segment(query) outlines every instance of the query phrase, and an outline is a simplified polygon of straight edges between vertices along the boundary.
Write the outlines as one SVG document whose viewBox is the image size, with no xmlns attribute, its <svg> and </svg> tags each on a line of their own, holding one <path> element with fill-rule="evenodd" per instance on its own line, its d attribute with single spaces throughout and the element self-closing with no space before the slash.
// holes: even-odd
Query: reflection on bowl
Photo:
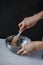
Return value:
<svg viewBox="0 0 43 65">
<path fill-rule="evenodd" d="M 6 47 L 11 51 L 15 53 L 21 48 L 23 48 L 21 47 L 25 44 L 28 44 L 26 43 L 31 41 L 28 37 L 24 36 L 20 36 L 16 43 L 16 45 L 12 45 L 11 43 L 14 37 L 14 35 L 10 36 L 7 37 L 5 43 L 6 41 Z"/>
</svg>

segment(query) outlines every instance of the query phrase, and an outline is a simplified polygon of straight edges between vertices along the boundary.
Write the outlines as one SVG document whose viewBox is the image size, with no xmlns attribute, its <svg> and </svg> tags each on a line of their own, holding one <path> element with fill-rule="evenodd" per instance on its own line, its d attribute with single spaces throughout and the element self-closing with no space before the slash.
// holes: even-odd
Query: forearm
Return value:
<svg viewBox="0 0 43 65">
<path fill-rule="evenodd" d="M 40 19 L 43 19 L 43 11 L 42 11 L 38 13 L 34 15 L 33 16 L 35 21 L 36 19 L 37 23 Z"/>
</svg>

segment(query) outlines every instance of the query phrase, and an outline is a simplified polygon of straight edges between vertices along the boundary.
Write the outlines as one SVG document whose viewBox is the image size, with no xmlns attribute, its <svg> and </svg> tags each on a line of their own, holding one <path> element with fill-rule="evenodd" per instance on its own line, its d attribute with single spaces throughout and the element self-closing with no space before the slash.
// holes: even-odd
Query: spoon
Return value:
<svg viewBox="0 0 43 65">
<path fill-rule="evenodd" d="M 22 32 L 23 31 L 20 32 L 15 36 L 14 37 L 12 40 L 11 44 L 14 45 L 16 45 L 17 40 L 18 42 L 19 37 Z"/>
</svg>

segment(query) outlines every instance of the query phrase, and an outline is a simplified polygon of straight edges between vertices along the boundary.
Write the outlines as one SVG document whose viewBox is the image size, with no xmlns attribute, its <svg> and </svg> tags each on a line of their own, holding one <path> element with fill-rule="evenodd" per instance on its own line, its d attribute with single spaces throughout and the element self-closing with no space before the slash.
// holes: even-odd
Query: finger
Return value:
<svg viewBox="0 0 43 65">
<path fill-rule="evenodd" d="M 20 28 L 19 32 L 20 31 L 23 31 L 25 26 L 24 23 Z"/>
<path fill-rule="evenodd" d="M 29 52 L 31 53 L 27 53 L 27 55 L 31 55 L 33 53 Z"/>
<path fill-rule="evenodd" d="M 34 52 L 30 51 L 26 54 L 29 55 L 30 55 Z"/>
<path fill-rule="evenodd" d="M 18 24 L 19 28 L 24 24 L 22 22 Z"/>
<path fill-rule="evenodd" d="M 24 51 L 24 53 L 23 51 L 21 55 L 23 55 L 27 54 L 27 51 Z"/>
<path fill-rule="evenodd" d="M 16 53 L 19 54 L 21 53 L 25 50 L 23 48 L 21 49 Z"/>
</svg>

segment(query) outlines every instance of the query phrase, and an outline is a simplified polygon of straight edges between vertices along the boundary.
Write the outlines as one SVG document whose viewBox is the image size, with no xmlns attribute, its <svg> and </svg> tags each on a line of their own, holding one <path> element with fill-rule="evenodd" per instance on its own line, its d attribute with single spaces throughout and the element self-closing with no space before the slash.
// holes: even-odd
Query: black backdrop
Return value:
<svg viewBox="0 0 43 65">
<path fill-rule="evenodd" d="M 36 13 L 41 12 L 39 11 L 43 10 L 43 0 L 11 0 L 13 1 L 9 0 L 8 1 L 2 0 L 4 1 L 0 1 L 0 38 L 5 38 L 10 35 L 14 35 L 18 33 L 19 28 L 18 27 L 18 23 L 22 21 L 25 17 L 31 16 Z M 42 33 L 43 27 L 43 20 L 40 20 L 39 23 L 38 23 L 32 28 L 26 30 L 21 34 L 28 37 L 32 39 L 33 40 L 41 40 L 43 32 Z"/>
</svg>

